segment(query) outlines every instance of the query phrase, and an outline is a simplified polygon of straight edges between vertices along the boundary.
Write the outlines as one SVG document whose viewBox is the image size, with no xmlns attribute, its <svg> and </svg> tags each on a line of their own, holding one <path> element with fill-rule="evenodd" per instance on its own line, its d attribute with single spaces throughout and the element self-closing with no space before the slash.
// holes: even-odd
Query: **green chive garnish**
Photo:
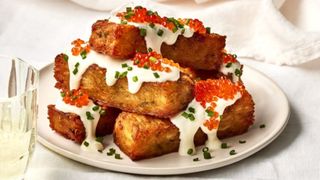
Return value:
<svg viewBox="0 0 320 180">
<path fill-rule="evenodd" d="M 230 61 L 229 63 L 227 63 L 226 67 L 229 68 L 233 65 L 232 64 Z"/>
<path fill-rule="evenodd" d="M 126 7 L 126 12 L 131 12 L 132 10 L 132 8 L 130 7 Z"/>
<path fill-rule="evenodd" d="M 149 47 L 148 50 L 148 52 L 152 52 L 153 50 L 153 49 Z"/>
<path fill-rule="evenodd" d="M 85 140 L 83 144 L 87 147 L 89 146 L 89 143 L 86 141 Z"/>
<path fill-rule="evenodd" d="M 209 148 L 207 147 L 205 147 L 201 150 L 204 152 L 208 152 L 209 150 Z"/>
<path fill-rule="evenodd" d="M 161 76 L 156 72 L 154 73 L 153 74 L 155 78 L 159 78 Z"/>
<path fill-rule="evenodd" d="M 222 149 L 226 149 L 230 147 L 226 144 L 228 143 L 222 143 L 221 146 Z"/>
<path fill-rule="evenodd" d="M 103 143 L 104 138 L 102 137 L 96 137 L 96 141 L 102 143 Z"/>
<path fill-rule="evenodd" d="M 160 29 L 159 29 L 157 33 L 157 35 L 161 37 L 163 35 L 164 31 Z"/>
<path fill-rule="evenodd" d="M 211 28 L 210 27 L 206 27 L 206 31 L 209 35 L 210 34 Z"/>
<path fill-rule="evenodd" d="M 235 54 L 232 55 L 236 60 L 237 56 L 236 54 Z"/>
<path fill-rule="evenodd" d="M 127 24 L 127 21 L 125 20 L 121 20 L 120 24 Z"/>
<path fill-rule="evenodd" d="M 82 59 L 86 59 L 87 55 L 87 52 L 85 50 L 80 53 L 80 54 L 82 58 Z"/>
<path fill-rule="evenodd" d="M 69 57 L 65 54 L 64 53 L 63 57 L 66 62 L 68 62 Z"/>
<path fill-rule="evenodd" d="M 24 156 L 22 156 L 18 159 L 20 160 L 23 159 Z"/>
<path fill-rule="evenodd" d="M 99 114 L 103 116 L 104 115 L 106 114 L 106 111 L 103 109 L 102 108 L 99 112 Z"/>
<path fill-rule="evenodd" d="M 207 151 L 205 152 L 203 152 L 204 159 L 211 159 L 212 158 L 211 154 Z"/>
<path fill-rule="evenodd" d="M 61 97 L 65 97 L 65 92 L 61 91 L 60 93 Z"/>
<path fill-rule="evenodd" d="M 78 68 L 80 64 L 78 61 L 75 65 L 76 68 Z"/>
<path fill-rule="evenodd" d="M 239 77 L 242 75 L 242 71 L 240 69 L 236 69 L 235 71 L 235 75 Z"/>
<path fill-rule="evenodd" d="M 147 13 L 149 16 L 154 14 L 153 11 L 149 10 L 148 9 Z"/>
<path fill-rule="evenodd" d="M 223 117 L 223 116 L 224 115 L 220 115 L 219 117 L 221 121 Z"/>
<path fill-rule="evenodd" d="M 174 27 L 172 31 L 175 33 L 178 29 L 176 28 L 178 27 Z"/>
<path fill-rule="evenodd" d="M 191 148 L 189 149 L 188 149 L 187 153 L 188 155 L 192 155 L 193 153 L 193 149 Z"/>
<path fill-rule="evenodd" d="M 149 69 L 149 66 L 145 65 L 144 64 L 144 69 Z"/>
<path fill-rule="evenodd" d="M 147 33 L 146 29 L 142 28 L 140 28 L 140 36 L 141 36 L 145 37 Z"/>
<path fill-rule="evenodd" d="M 115 73 L 115 78 L 117 78 L 118 79 L 120 75 L 120 73 L 121 72 L 117 71 Z"/>
<path fill-rule="evenodd" d="M 100 107 L 97 105 L 93 107 L 92 110 L 95 111 L 99 110 Z"/>
<path fill-rule="evenodd" d="M 132 71 L 133 68 L 132 67 L 128 67 L 127 69 L 128 71 Z"/>
<path fill-rule="evenodd" d="M 108 153 L 106 154 L 109 156 L 113 155 L 114 153 L 115 155 L 116 150 L 114 148 L 110 148 Z"/>
<path fill-rule="evenodd" d="M 123 65 L 122 63 L 122 68 L 124 68 L 128 67 L 128 66 L 125 62 Z"/>
<path fill-rule="evenodd" d="M 101 153 L 104 151 L 100 150 L 96 150 Z"/>
<path fill-rule="evenodd" d="M 87 110 L 86 115 L 88 120 L 94 120 L 94 118 L 90 112 L 88 111 Z"/>
<path fill-rule="evenodd" d="M 184 113 L 183 111 L 182 116 L 187 119 L 189 118 L 189 114 L 185 112 Z"/>
<path fill-rule="evenodd" d="M 185 28 L 182 28 L 181 33 L 182 34 L 186 33 L 185 32 Z"/>
<path fill-rule="evenodd" d="M 230 155 L 234 155 L 237 154 L 235 150 L 231 150 L 229 153 Z"/>
<path fill-rule="evenodd" d="M 155 25 L 154 23 L 150 23 L 149 25 L 152 29 L 153 27 L 154 29 Z"/>
<path fill-rule="evenodd" d="M 193 161 L 199 161 L 199 158 L 194 158 Z"/>
<path fill-rule="evenodd" d="M 212 117 L 214 114 L 214 112 L 210 110 L 207 109 L 206 112 L 209 117 Z"/>
<path fill-rule="evenodd" d="M 125 19 L 130 19 L 134 14 L 135 13 L 131 11 L 126 14 L 125 13 L 125 17 L 124 15 Z"/>
<path fill-rule="evenodd" d="M 133 82 L 137 82 L 138 81 L 138 77 L 137 76 L 133 76 L 135 77 L 132 77 Z"/>
<path fill-rule="evenodd" d="M 121 154 L 115 154 L 115 159 L 119 159 L 119 160 L 123 158 L 119 155 Z"/>
<path fill-rule="evenodd" d="M 189 107 L 188 110 L 189 112 L 194 113 L 195 113 L 195 108 L 191 107 Z"/>
<path fill-rule="evenodd" d="M 76 68 L 73 70 L 73 74 L 76 75 L 78 72 L 78 68 Z"/>
<path fill-rule="evenodd" d="M 123 78 L 126 77 L 128 72 L 126 71 L 122 73 L 121 73 L 119 77 L 119 78 Z"/>
<path fill-rule="evenodd" d="M 265 124 L 262 124 L 258 127 L 263 128 L 267 127 L 266 126 Z"/>
<path fill-rule="evenodd" d="M 239 143 L 242 144 L 246 143 L 246 141 L 244 140 L 239 140 Z"/>
<path fill-rule="evenodd" d="M 190 19 L 187 19 L 186 23 L 184 24 L 188 25 L 190 21 Z"/>
<path fill-rule="evenodd" d="M 142 9 L 144 7 L 140 6 L 135 6 L 135 9 Z"/>
<path fill-rule="evenodd" d="M 155 63 L 159 60 L 156 58 L 151 56 L 149 59 L 151 62 Z"/>
<path fill-rule="evenodd" d="M 195 119 L 195 118 L 193 114 L 189 114 L 188 116 L 191 121 L 194 121 Z"/>
</svg>

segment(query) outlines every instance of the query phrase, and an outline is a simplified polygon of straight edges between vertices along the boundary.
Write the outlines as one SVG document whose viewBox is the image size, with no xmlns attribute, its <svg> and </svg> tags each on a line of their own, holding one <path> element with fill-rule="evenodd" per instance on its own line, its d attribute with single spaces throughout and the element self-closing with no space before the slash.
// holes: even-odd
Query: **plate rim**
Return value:
<svg viewBox="0 0 320 180">
<path fill-rule="evenodd" d="M 101 161 L 77 154 L 64 149 L 50 142 L 43 137 L 42 138 L 38 132 L 37 141 L 41 144 L 48 149 L 62 156 L 80 163 L 88 165 L 109 171 L 126 173 L 144 175 L 174 175 L 187 174 L 215 169 L 235 163 L 252 155 L 264 148 L 277 138 L 283 131 L 288 123 L 291 113 L 289 102 L 287 96 L 277 83 L 262 72 L 250 66 L 245 64 L 243 69 L 248 69 L 268 81 L 277 89 L 284 101 L 284 110 L 281 111 L 285 112 L 286 111 L 284 123 L 280 126 L 279 126 L 274 130 L 265 138 L 266 140 L 255 144 L 251 147 L 231 157 L 223 159 L 219 161 L 212 163 L 212 161 L 208 161 L 208 163 L 204 163 L 193 167 L 178 167 L 174 169 L 170 168 L 145 167 L 141 167 L 126 165 L 115 164 L 111 162 L 104 162 L 101 165 Z M 45 69 L 53 65 L 53 62 L 39 69 L 40 74 Z M 165 173 L 162 171 L 166 171 Z"/>
</svg>

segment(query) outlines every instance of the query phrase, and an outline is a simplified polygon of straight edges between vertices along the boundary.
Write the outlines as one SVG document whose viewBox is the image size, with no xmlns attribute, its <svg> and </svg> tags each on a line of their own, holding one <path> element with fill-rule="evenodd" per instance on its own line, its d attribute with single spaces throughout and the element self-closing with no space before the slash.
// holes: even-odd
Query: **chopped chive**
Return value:
<svg viewBox="0 0 320 180">
<path fill-rule="evenodd" d="M 22 156 L 18 159 L 20 160 L 23 159 L 24 156 Z"/>
<path fill-rule="evenodd" d="M 189 112 L 194 113 L 195 113 L 195 108 L 191 107 L 189 107 L 188 110 Z"/>
<path fill-rule="evenodd" d="M 219 117 L 221 121 L 223 117 L 223 116 L 224 115 L 220 115 Z"/>
<path fill-rule="evenodd" d="M 127 24 L 127 21 L 125 20 L 121 20 L 120 24 Z"/>
<path fill-rule="evenodd" d="M 187 19 L 186 23 L 184 24 L 188 25 L 190 21 L 190 19 Z"/>
<path fill-rule="evenodd" d="M 193 161 L 199 161 L 199 158 L 194 158 Z"/>
<path fill-rule="evenodd" d="M 163 35 L 164 31 L 160 29 L 159 29 L 157 33 L 157 35 L 161 37 Z"/>
<path fill-rule="evenodd" d="M 142 28 L 140 28 L 140 36 L 141 36 L 145 37 L 147 33 L 146 29 Z"/>
<path fill-rule="evenodd" d="M 246 141 L 244 140 L 239 140 L 239 143 L 242 144 L 246 143 Z"/>
<path fill-rule="evenodd" d="M 207 151 L 205 152 L 203 152 L 204 159 L 211 159 L 212 158 L 211 154 Z"/>
<path fill-rule="evenodd" d="M 145 65 L 144 64 L 144 69 L 149 69 L 149 66 Z"/>
<path fill-rule="evenodd" d="M 99 114 L 103 116 L 104 115 L 106 114 L 106 111 L 103 109 L 102 108 L 99 112 Z"/>
<path fill-rule="evenodd" d="M 125 63 L 121 65 L 123 69 L 124 68 L 125 68 L 129 66 Z"/>
<path fill-rule="evenodd" d="M 195 118 L 193 114 L 189 114 L 188 116 L 191 121 L 194 121 L 195 119 Z"/>
<path fill-rule="evenodd" d="M 133 68 L 132 67 L 128 67 L 127 69 L 128 71 L 132 71 Z"/>
<path fill-rule="evenodd" d="M 189 118 L 189 114 L 185 112 L 184 113 L 183 111 L 182 116 L 187 119 Z"/>
<path fill-rule="evenodd" d="M 237 154 L 235 150 L 231 150 L 229 153 L 230 155 L 234 155 Z"/>
<path fill-rule="evenodd" d="M 235 54 L 232 55 L 236 60 L 237 56 L 236 54 Z"/>
<path fill-rule="evenodd" d="M 118 79 L 120 75 L 120 73 L 121 72 L 117 71 L 115 73 L 115 78 L 117 78 Z"/>
<path fill-rule="evenodd" d="M 209 148 L 207 147 L 205 147 L 201 150 L 204 152 L 208 152 L 209 150 Z"/>
<path fill-rule="evenodd" d="M 149 10 L 148 9 L 147 13 L 149 16 L 154 14 L 153 11 Z"/>
<path fill-rule="evenodd" d="M 193 149 L 191 148 L 189 149 L 188 149 L 187 153 L 188 155 L 192 155 L 193 153 Z"/>
<path fill-rule="evenodd" d="M 185 32 L 185 28 L 182 28 L 181 33 L 182 34 L 186 33 Z"/>
<path fill-rule="evenodd" d="M 153 49 L 149 47 L 148 50 L 148 52 L 152 52 L 153 50 Z"/>
<path fill-rule="evenodd" d="M 104 151 L 100 150 L 96 150 L 101 153 Z"/>
<path fill-rule="evenodd" d="M 152 29 L 153 27 L 154 29 L 155 25 L 154 23 L 150 23 L 149 25 Z"/>
<path fill-rule="evenodd" d="M 88 147 L 89 145 L 90 144 L 86 141 L 84 141 L 83 145 L 84 143 L 84 146 Z"/>
<path fill-rule="evenodd" d="M 151 56 L 149 59 L 151 62 L 155 63 L 159 60 L 156 58 Z"/>
<path fill-rule="evenodd" d="M 104 138 L 102 137 L 96 137 L 96 141 L 102 143 L 103 143 Z"/>
<path fill-rule="evenodd" d="M 211 28 L 210 27 L 206 27 L 206 31 L 209 35 L 211 32 Z"/>
<path fill-rule="evenodd" d="M 122 78 L 126 77 L 128 72 L 126 71 L 124 72 L 122 72 L 119 77 L 120 78 Z"/>
<path fill-rule="evenodd" d="M 63 57 L 64 61 L 68 62 L 69 57 L 65 54 L 63 54 Z"/>
<path fill-rule="evenodd" d="M 123 158 L 119 155 L 121 154 L 115 154 L 115 159 L 119 159 L 119 160 Z"/>
<path fill-rule="evenodd" d="M 110 148 L 108 153 L 106 154 L 109 156 L 113 156 L 111 155 L 115 154 L 116 150 L 114 148 Z"/>
<path fill-rule="evenodd" d="M 99 110 L 100 107 L 97 105 L 93 107 L 92 110 L 95 111 Z"/>
<path fill-rule="evenodd" d="M 75 68 L 78 68 L 80 64 L 78 61 L 75 65 Z"/>
<path fill-rule="evenodd" d="M 242 71 L 240 69 L 236 69 L 235 71 L 235 75 L 239 77 L 242 75 Z"/>
<path fill-rule="evenodd" d="M 88 111 L 86 112 L 87 120 L 94 120 L 94 118 L 90 112 Z"/>
<path fill-rule="evenodd" d="M 141 62 L 139 60 L 135 60 L 134 63 L 135 64 L 139 64 Z"/>
<path fill-rule="evenodd" d="M 262 124 L 258 127 L 263 128 L 267 127 L 266 126 L 265 124 Z"/>
<path fill-rule="evenodd" d="M 60 93 L 61 97 L 65 97 L 65 92 L 61 91 Z"/>
<path fill-rule="evenodd" d="M 229 68 L 233 65 L 232 64 L 230 61 L 229 63 L 227 63 L 226 67 Z"/>
<path fill-rule="evenodd" d="M 156 72 L 154 73 L 153 74 L 155 78 L 159 78 L 161 76 Z"/>
<path fill-rule="evenodd" d="M 130 7 L 126 7 L 126 12 L 131 12 L 132 10 L 132 8 Z"/>
<path fill-rule="evenodd" d="M 135 6 L 135 9 L 142 9 L 144 7 L 140 6 Z"/>
<path fill-rule="evenodd" d="M 221 146 L 222 149 L 226 149 L 230 147 L 226 144 L 228 143 L 222 143 Z"/>
<path fill-rule="evenodd" d="M 84 49 L 80 54 L 82 58 L 82 59 L 86 59 L 87 55 L 87 53 Z"/>
<path fill-rule="evenodd" d="M 76 75 L 78 72 L 78 68 L 76 68 L 73 70 L 73 74 Z"/>
<path fill-rule="evenodd" d="M 135 13 L 131 11 L 126 14 L 125 13 L 125 17 L 124 15 L 125 19 L 130 19 L 134 14 Z"/>
<path fill-rule="evenodd" d="M 212 117 L 214 114 L 214 112 L 210 110 L 207 109 L 206 112 L 209 117 Z"/>
<path fill-rule="evenodd" d="M 172 30 L 174 33 L 178 30 L 177 27 L 174 27 Z"/>
<path fill-rule="evenodd" d="M 138 77 L 137 76 L 133 76 L 135 77 L 132 77 L 133 82 L 137 82 L 138 81 Z"/>
<path fill-rule="evenodd" d="M 111 156 L 115 153 L 108 152 L 107 153 L 108 156 Z"/>
</svg>

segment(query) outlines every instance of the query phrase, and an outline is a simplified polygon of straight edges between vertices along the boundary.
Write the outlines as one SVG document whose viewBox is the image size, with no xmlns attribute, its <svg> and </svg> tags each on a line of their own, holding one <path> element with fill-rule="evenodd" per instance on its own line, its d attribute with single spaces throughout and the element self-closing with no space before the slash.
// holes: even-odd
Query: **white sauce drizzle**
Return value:
<svg viewBox="0 0 320 180">
<path fill-rule="evenodd" d="M 159 24 L 155 24 L 153 28 L 149 26 L 149 23 L 143 23 L 127 22 L 127 24 L 132 25 L 139 28 L 143 28 L 146 29 L 146 34 L 145 39 L 147 47 L 147 48 L 151 48 L 156 52 L 161 54 L 161 46 L 164 41 L 167 45 L 171 45 L 175 43 L 179 35 L 183 35 L 184 37 L 189 38 L 193 36 L 194 32 L 189 26 L 185 25 L 184 26 L 184 30 L 180 28 L 175 32 L 174 32 L 167 28 Z M 113 16 L 109 18 L 109 22 L 113 22 L 119 24 L 121 23 L 121 19 L 119 17 Z M 162 30 L 164 35 L 160 36 L 157 34 L 158 30 Z"/>
<path fill-rule="evenodd" d="M 93 151 L 102 150 L 104 149 L 103 144 L 97 141 L 96 140 L 96 135 L 95 137 L 96 129 L 97 125 L 100 118 L 100 107 L 97 111 L 93 111 L 93 109 L 92 108 L 96 105 L 90 100 L 88 105 L 86 106 L 81 107 L 81 108 L 67 104 L 63 101 L 62 100 L 58 100 L 55 107 L 59 110 L 66 113 L 73 113 L 79 115 L 81 120 L 83 123 L 86 132 L 86 136 L 85 140 L 81 143 L 81 148 L 86 151 Z M 88 121 L 86 113 L 90 112 L 93 118 L 93 120 L 89 120 Z"/>
<path fill-rule="evenodd" d="M 198 102 L 195 99 L 191 102 L 190 102 L 186 110 L 171 118 L 171 122 L 179 129 L 180 133 L 180 139 L 179 154 L 183 156 L 189 155 L 188 152 L 189 149 L 192 149 L 193 154 L 196 152 L 194 142 L 194 136 L 199 128 L 208 135 L 208 139 L 205 145 L 210 149 L 208 150 L 213 150 L 217 149 L 221 146 L 221 142 L 217 137 L 217 129 L 209 130 L 204 124 L 205 120 L 211 119 L 206 112 L 206 108 L 205 108 Z M 218 98 L 217 105 L 214 110 L 220 115 L 218 117 L 224 113 L 225 108 L 235 103 L 242 95 L 238 92 L 233 99 L 229 100 L 225 100 L 221 98 Z M 191 112 L 187 110 L 191 107 L 195 109 L 194 118 L 195 116 L 195 120 L 193 121 L 182 116 L 183 112 Z M 206 107 L 210 107 L 210 103 L 206 103 Z M 220 118 L 216 119 L 220 121 Z"/>
<path fill-rule="evenodd" d="M 90 49 L 90 51 L 85 59 L 82 59 L 81 56 L 74 56 L 70 53 L 66 53 L 69 57 L 68 64 L 70 72 L 70 89 L 78 89 L 83 74 L 87 69 L 90 65 L 97 64 L 99 67 L 107 69 L 106 76 L 106 85 L 110 86 L 114 85 L 118 79 L 115 76 L 117 70 L 120 74 L 127 71 L 128 88 L 129 92 L 133 94 L 138 92 L 144 81 L 145 82 L 154 82 L 177 81 L 180 77 L 180 70 L 176 67 L 172 66 L 162 63 L 162 66 L 166 67 L 170 67 L 171 71 L 170 72 L 160 71 L 154 71 L 150 69 L 139 68 L 138 66 L 134 65 L 132 60 L 128 60 L 124 61 L 113 59 L 108 56 L 100 54 Z M 78 72 L 74 75 L 72 71 L 74 70 L 77 63 L 79 63 Z M 129 67 L 133 68 L 129 72 L 127 67 L 123 68 L 122 65 L 125 64 Z M 153 73 L 158 73 L 159 77 L 157 79 Z M 135 81 L 134 78 L 136 75 L 137 79 Z"/>
<path fill-rule="evenodd" d="M 239 62 L 235 62 L 230 64 L 232 65 L 229 67 L 227 67 L 229 63 L 223 63 L 220 68 L 220 72 L 224 74 L 225 75 L 233 74 L 232 75 L 232 81 L 234 82 L 238 82 L 240 79 L 240 77 L 236 75 L 236 71 L 237 69 L 241 71 L 241 64 Z"/>
</svg>

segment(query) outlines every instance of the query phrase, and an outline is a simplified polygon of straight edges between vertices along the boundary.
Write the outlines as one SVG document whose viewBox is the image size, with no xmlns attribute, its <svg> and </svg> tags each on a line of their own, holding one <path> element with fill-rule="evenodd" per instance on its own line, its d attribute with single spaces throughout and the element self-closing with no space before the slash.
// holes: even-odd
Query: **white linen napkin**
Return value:
<svg viewBox="0 0 320 180">
<path fill-rule="evenodd" d="M 263 61 L 270 63 L 292 65 L 299 64 L 316 59 L 320 57 L 320 32 L 308 32 L 297 28 L 284 17 L 279 10 L 286 0 L 231 0 L 227 1 L 205 0 L 186 0 L 182 1 L 176 0 L 157 0 L 157 2 L 145 0 L 139 2 L 155 8 L 160 11 L 169 14 L 180 17 L 186 17 L 197 18 L 203 21 L 206 25 L 211 27 L 212 31 L 227 36 L 227 43 L 226 47 L 227 51 L 237 54 L 240 57 L 247 57 Z M 107 0 L 96 0 L 96 4 L 92 0 L 86 5 L 88 7 L 100 10 L 104 8 L 112 9 L 117 3 L 112 4 Z M 85 0 L 71 0 L 81 2 L 86 7 Z M 320 7 L 317 15 L 320 17 Z M 128 0 L 124 0 L 123 3 L 128 2 Z"/>
</svg>

